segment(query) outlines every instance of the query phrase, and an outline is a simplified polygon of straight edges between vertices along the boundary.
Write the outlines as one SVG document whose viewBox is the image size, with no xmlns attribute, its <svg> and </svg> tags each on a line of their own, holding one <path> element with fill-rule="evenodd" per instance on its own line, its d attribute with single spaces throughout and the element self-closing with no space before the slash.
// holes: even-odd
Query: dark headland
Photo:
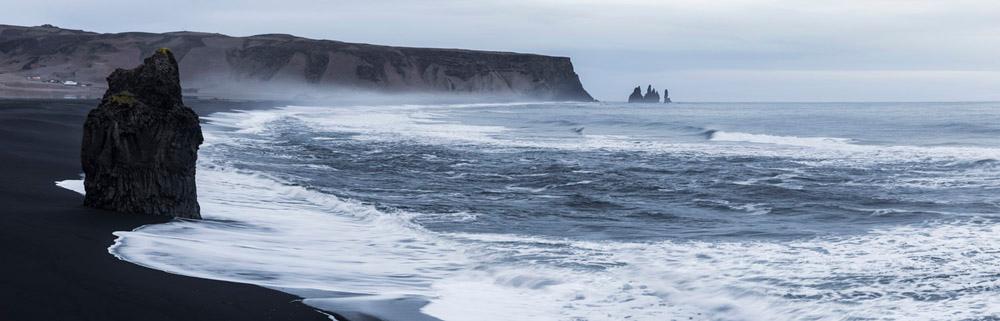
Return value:
<svg viewBox="0 0 1000 321">
<path fill-rule="evenodd" d="M 0 25 L 0 97 L 50 98 L 81 97 L 99 98 L 106 88 L 104 78 L 117 68 L 132 68 L 159 48 L 171 48 L 180 64 L 185 95 L 219 98 L 256 99 L 288 99 L 336 97 L 363 92 L 371 95 L 394 94 L 418 94 L 490 97 L 500 100 L 594 101 L 582 85 L 570 58 L 521 53 L 447 49 L 397 47 L 312 39 L 280 34 L 235 37 L 214 33 L 189 32 L 149 33 L 142 32 L 98 33 L 60 28 L 49 25 L 33 27 Z"/>
</svg>

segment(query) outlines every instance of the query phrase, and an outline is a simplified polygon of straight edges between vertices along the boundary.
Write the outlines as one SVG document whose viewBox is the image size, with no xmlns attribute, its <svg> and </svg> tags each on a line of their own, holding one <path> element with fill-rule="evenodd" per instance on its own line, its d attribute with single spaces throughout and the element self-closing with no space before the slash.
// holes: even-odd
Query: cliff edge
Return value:
<svg viewBox="0 0 1000 321">
<path fill-rule="evenodd" d="M 149 33 L 135 32 L 103 34 L 49 26 L 28 27 L 0 25 L 0 76 L 0 84 L 16 84 L 0 87 L 0 94 L 50 86 L 48 92 L 92 92 L 101 90 L 101 79 L 114 69 L 133 66 L 159 48 L 170 48 L 186 73 L 182 76 L 186 95 L 202 95 L 231 98 L 265 92 L 308 95 L 333 91 L 359 91 L 396 94 L 447 94 L 541 100 L 593 101 L 583 86 L 569 58 L 506 52 L 396 47 L 311 39 L 279 34 L 233 37 L 222 34 L 191 32 Z M 95 86 L 87 90 L 78 87 L 86 85 Z"/>
</svg>

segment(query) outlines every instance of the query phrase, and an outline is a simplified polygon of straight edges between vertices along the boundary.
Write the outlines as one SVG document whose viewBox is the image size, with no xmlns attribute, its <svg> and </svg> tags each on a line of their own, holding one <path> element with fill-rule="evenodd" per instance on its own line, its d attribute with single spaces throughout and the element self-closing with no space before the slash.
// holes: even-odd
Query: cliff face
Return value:
<svg viewBox="0 0 1000 321">
<path fill-rule="evenodd" d="M 584 90 L 569 58 L 504 52 L 394 47 L 308 39 L 286 35 L 264 35 L 241 37 L 196 32 L 103 34 L 46 26 L 36 27 L 0 26 L 0 73 L 17 76 L 18 81 L 37 75 L 36 81 L 67 80 L 99 86 L 103 77 L 115 69 L 138 65 L 142 57 L 148 56 L 160 47 L 172 49 L 184 73 L 181 77 L 185 87 L 207 92 L 245 88 L 285 90 L 289 88 L 307 88 L 315 90 L 364 90 L 388 93 L 447 93 L 548 100 L 592 101 L 592 97 Z"/>
</svg>

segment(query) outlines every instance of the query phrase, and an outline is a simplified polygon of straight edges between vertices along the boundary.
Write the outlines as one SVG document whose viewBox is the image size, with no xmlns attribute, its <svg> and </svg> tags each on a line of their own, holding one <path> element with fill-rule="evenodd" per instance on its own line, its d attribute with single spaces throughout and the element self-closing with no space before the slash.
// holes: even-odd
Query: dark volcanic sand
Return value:
<svg viewBox="0 0 1000 321">
<path fill-rule="evenodd" d="M 326 316 L 303 304 L 294 296 L 256 286 L 184 277 L 142 267 L 116 259 L 106 250 L 114 241 L 113 231 L 130 230 L 144 224 L 163 222 L 166 218 L 130 215 L 82 208 L 82 195 L 54 186 L 54 181 L 79 178 L 81 131 L 86 113 L 99 103 L 95 100 L 0 100 L 0 188 L 0 320 L 330 320 Z M 233 108 L 249 108 L 247 104 L 187 101 L 201 115 Z"/>
</svg>

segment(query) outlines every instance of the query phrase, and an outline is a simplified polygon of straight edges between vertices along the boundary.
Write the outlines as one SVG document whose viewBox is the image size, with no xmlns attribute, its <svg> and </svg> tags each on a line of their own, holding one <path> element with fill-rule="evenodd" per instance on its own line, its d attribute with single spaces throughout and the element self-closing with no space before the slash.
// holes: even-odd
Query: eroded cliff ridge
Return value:
<svg viewBox="0 0 1000 321">
<path fill-rule="evenodd" d="M 198 149 L 203 140 L 197 113 L 183 105 L 177 61 L 168 49 L 158 49 L 137 68 L 128 70 L 118 69 L 107 78 L 109 88 L 98 107 L 90 111 L 84 125 L 81 159 L 85 177 L 85 206 L 133 214 L 162 215 L 189 218 L 201 218 L 195 183 L 195 169 Z"/>
<path fill-rule="evenodd" d="M 184 72 L 181 79 L 188 93 L 249 93 L 266 91 L 287 92 L 291 89 L 319 92 L 326 90 L 360 90 L 378 93 L 444 93 L 549 100 L 592 101 L 592 97 L 584 89 L 569 58 L 505 52 L 395 47 L 301 38 L 289 35 L 274 34 L 240 37 L 198 32 L 144 33 L 137 32 L 104 34 L 48 26 L 26 27 L 0 25 L 0 73 L 17 78 L 0 80 L 4 82 L 23 80 L 73 82 L 81 85 L 91 83 L 99 89 L 102 77 L 115 69 L 133 66 L 159 48 L 171 48 Z"/>
</svg>

